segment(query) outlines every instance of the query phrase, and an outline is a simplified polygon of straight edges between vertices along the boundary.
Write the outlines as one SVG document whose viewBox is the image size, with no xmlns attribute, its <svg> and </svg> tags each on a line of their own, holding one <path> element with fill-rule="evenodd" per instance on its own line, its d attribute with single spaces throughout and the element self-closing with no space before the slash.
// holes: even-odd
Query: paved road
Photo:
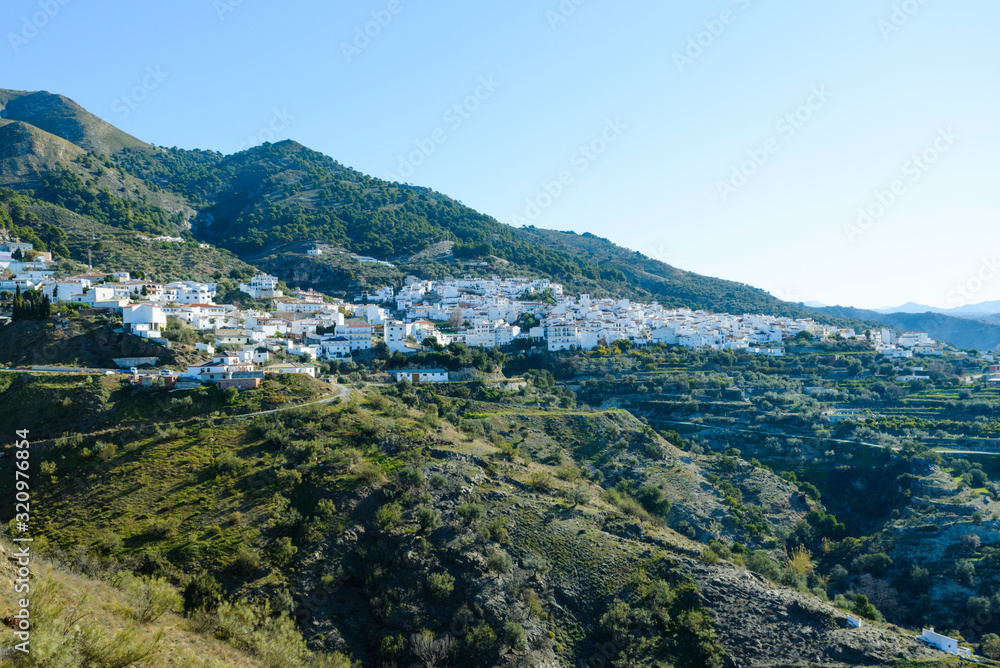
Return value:
<svg viewBox="0 0 1000 668">
<path fill-rule="evenodd" d="M 27 373 L 53 373 L 76 374 L 90 374 L 103 375 L 107 372 L 119 373 L 120 369 L 100 368 L 66 367 L 56 366 L 35 366 L 30 368 L 0 368 L 0 371 L 18 372 Z"/>
</svg>

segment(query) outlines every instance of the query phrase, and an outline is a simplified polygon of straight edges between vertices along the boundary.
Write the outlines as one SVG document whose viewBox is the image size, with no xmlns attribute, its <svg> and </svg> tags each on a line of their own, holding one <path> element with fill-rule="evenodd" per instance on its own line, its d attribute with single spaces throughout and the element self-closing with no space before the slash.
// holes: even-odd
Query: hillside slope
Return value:
<svg viewBox="0 0 1000 668">
<path fill-rule="evenodd" d="M 845 629 L 844 613 L 806 593 L 778 587 L 731 562 L 705 558 L 706 540 L 737 544 L 768 562 L 765 537 L 739 522 L 709 472 L 712 459 L 679 451 L 625 411 L 545 410 L 518 402 L 518 395 L 506 395 L 500 402 L 456 400 L 427 388 L 372 388 L 347 401 L 247 419 L 191 411 L 177 395 L 137 389 L 103 390 L 96 386 L 86 389 L 105 428 L 85 437 L 87 415 L 74 430 L 71 411 L 64 415 L 65 436 L 35 444 L 32 463 L 48 462 L 34 500 L 47 511 L 35 521 L 35 535 L 80 568 L 121 568 L 166 578 L 183 590 L 189 607 L 204 601 L 208 578 L 222 586 L 220 594 L 269 604 L 271 611 L 292 613 L 313 650 L 348 652 L 365 665 L 410 665 L 433 652 L 463 666 L 562 666 L 588 664 L 716 666 L 889 665 L 899 659 L 940 659 L 895 629 L 875 623 L 858 632 Z M 749 495 L 763 483 L 777 511 L 763 520 L 773 533 L 806 512 L 793 487 L 762 469 L 754 478 L 729 477 Z M 115 428 L 114 412 L 168 401 L 156 424 L 131 421 Z M 629 495 L 654 486 L 667 494 L 647 510 Z"/>
<path fill-rule="evenodd" d="M 833 306 L 814 310 L 818 313 L 825 315 L 844 318 L 851 318 L 872 323 L 880 322 L 903 331 L 926 331 L 933 339 L 947 342 L 961 349 L 993 350 L 1000 345 L 1000 324 L 996 324 L 937 313 L 885 313 L 849 307 Z"/>
<path fill-rule="evenodd" d="M 154 151 L 154 147 L 125 133 L 87 111 L 69 98 L 44 91 L 34 92 L 16 91 L 0 89 L 0 117 L 13 121 L 21 121 L 74 144 L 86 151 L 107 154 L 115 153 L 125 148 Z"/>
<path fill-rule="evenodd" d="M 685 272 L 593 236 L 584 237 L 532 228 L 516 230 L 432 190 L 384 181 L 362 174 L 293 141 L 265 144 L 234 155 L 153 147 L 112 127 L 64 97 L 43 92 L 0 91 L 0 106 L 10 149 L 0 162 L 0 178 L 11 187 L 30 189 L 36 197 L 90 216 L 78 202 L 96 197 L 103 188 L 111 196 L 162 209 L 166 216 L 153 226 L 161 233 L 180 233 L 191 227 L 198 238 L 229 250 L 248 261 L 273 256 L 278 248 L 299 244 L 323 243 L 396 263 L 402 275 L 417 271 L 427 275 L 519 275 L 549 277 L 564 283 L 570 293 L 660 300 L 672 305 L 715 310 L 803 315 L 803 310 L 746 285 Z M 348 292 L 365 285 L 365 267 L 333 287 Z M 43 177 L 57 169 L 56 181 Z"/>
</svg>

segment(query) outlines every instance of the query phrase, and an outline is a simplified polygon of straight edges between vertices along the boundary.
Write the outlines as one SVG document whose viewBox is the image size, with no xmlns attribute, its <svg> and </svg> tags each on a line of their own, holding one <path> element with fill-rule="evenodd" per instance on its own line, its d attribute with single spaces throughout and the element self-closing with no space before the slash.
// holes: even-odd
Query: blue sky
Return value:
<svg viewBox="0 0 1000 668">
<path fill-rule="evenodd" d="M 1000 266 L 993 232 L 1000 210 L 1000 190 L 994 186 L 1000 145 L 1000 44 L 995 37 L 1000 5 L 982 0 L 844 0 L 827 3 L 726 0 L 700 3 L 514 0 L 498 3 L 383 1 L 266 3 L 259 0 L 7 1 L 2 12 L 1 87 L 62 93 L 125 131 L 158 145 L 232 152 L 265 140 L 293 139 L 371 175 L 432 187 L 504 222 L 594 233 L 682 268 L 759 286 L 782 298 L 875 307 L 912 300 L 944 307 L 1000 298 Z"/>
</svg>

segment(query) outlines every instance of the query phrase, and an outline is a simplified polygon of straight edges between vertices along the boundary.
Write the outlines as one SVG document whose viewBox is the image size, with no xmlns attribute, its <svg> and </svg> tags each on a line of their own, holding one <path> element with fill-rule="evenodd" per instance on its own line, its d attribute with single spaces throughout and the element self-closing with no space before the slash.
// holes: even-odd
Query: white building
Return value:
<svg viewBox="0 0 1000 668">
<path fill-rule="evenodd" d="M 265 373 L 298 374 L 308 375 L 312 377 L 316 377 L 316 367 L 311 364 L 283 363 L 269 366 L 264 369 Z"/>
<path fill-rule="evenodd" d="M 137 335 L 147 338 L 162 338 L 162 330 L 166 325 L 167 320 L 162 308 L 158 304 L 142 303 L 123 306 L 123 323 L 126 329 Z"/>
<path fill-rule="evenodd" d="M 406 338 L 411 335 L 412 326 L 398 321 L 391 321 L 384 324 L 384 341 L 391 352 L 413 352 L 406 346 Z"/>
<path fill-rule="evenodd" d="M 207 381 L 214 382 L 220 380 L 232 378 L 234 374 L 247 374 L 256 372 L 256 366 L 251 362 L 245 362 L 236 354 L 228 352 L 221 352 L 214 355 L 212 362 L 201 365 L 190 366 L 183 375 L 196 378 L 203 383 Z"/>
<path fill-rule="evenodd" d="M 553 351 L 568 350 L 572 348 L 578 348 L 582 345 L 579 333 L 579 328 L 574 325 L 562 324 L 547 327 L 547 334 L 548 350 Z"/>
<path fill-rule="evenodd" d="M 367 323 L 349 323 L 336 326 L 336 335 L 344 338 L 349 341 L 351 351 L 362 350 L 368 350 L 372 348 L 372 326 Z"/>
<path fill-rule="evenodd" d="M 277 290 L 278 278 L 265 273 L 254 276 L 249 284 L 240 284 L 239 290 L 250 295 L 255 298 L 277 298 L 283 295 L 282 291 Z"/>
<path fill-rule="evenodd" d="M 165 291 L 173 290 L 173 297 L 171 301 L 181 304 L 213 304 L 213 300 L 216 295 L 216 289 L 214 284 L 207 284 L 189 281 L 168 283 L 165 287 Z"/>
<path fill-rule="evenodd" d="M 353 349 L 351 341 L 344 337 L 325 337 L 320 340 L 317 347 L 319 358 L 328 360 L 333 359 L 342 359 L 349 358 Z"/>
<path fill-rule="evenodd" d="M 906 348 L 911 348 L 915 346 L 931 346 L 934 342 L 926 332 L 905 332 L 899 336 L 897 344 L 898 346 Z"/>
<path fill-rule="evenodd" d="M 971 655 L 971 649 L 958 647 L 958 640 L 936 633 L 933 627 L 923 628 L 922 635 L 917 638 L 945 652 L 961 655 Z"/>
<path fill-rule="evenodd" d="M 411 369 L 394 370 L 390 372 L 396 382 L 409 381 L 414 383 L 421 382 L 448 382 L 449 378 L 448 370 L 442 369 Z"/>
<path fill-rule="evenodd" d="M 331 309 L 327 304 L 323 303 L 309 302 L 293 300 L 285 300 L 276 303 L 276 312 L 283 313 L 317 313 Z"/>
</svg>

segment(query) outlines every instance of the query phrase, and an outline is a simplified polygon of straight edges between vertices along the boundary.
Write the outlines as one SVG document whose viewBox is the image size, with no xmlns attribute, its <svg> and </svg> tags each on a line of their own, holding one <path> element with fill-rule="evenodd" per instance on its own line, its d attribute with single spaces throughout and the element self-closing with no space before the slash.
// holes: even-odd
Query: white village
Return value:
<svg viewBox="0 0 1000 668">
<path fill-rule="evenodd" d="M 409 275 L 400 289 L 384 286 L 356 295 L 353 301 L 332 298 L 310 289 L 283 290 L 277 277 L 260 273 L 238 287 L 241 292 L 271 305 L 268 310 L 243 310 L 232 304 L 216 304 L 216 284 L 184 280 L 162 283 L 132 277 L 128 270 L 84 273 L 55 279 L 50 254 L 34 251 L 30 243 L 8 241 L 0 245 L 0 291 L 37 291 L 55 304 L 65 302 L 121 314 L 124 331 L 165 346 L 173 345 L 163 335 L 169 318 L 176 318 L 213 341 L 195 345 L 198 351 L 212 360 L 181 373 L 163 373 L 161 379 L 168 383 L 209 383 L 251 390 L 262 382 L 264 372 L 316 374 L 315 361 L 343 360 L 384 343 L 389 352 L 410 355 L 433 346 L 463 345 L 473 348 L 544 345 L 548 351 L 593 350 L 623 341 L 631 346 L 676 345 L 699 350 L 734 351 L 781 358 L 787 341 L 804 337 L 866 340 L 887 358 L 908 359 L 915 355 L 942 356 L 945 347 L 922 332 L 899 333 L 885 328 L 863 332 L 822 324 L 812 320 L 757 314 L 731 315 L 616 299 L 565 295 L 561 285 L 542 278 L 448 278 L 434 282 Z M 441 369 L 408 369 L 394 376 L 420 382 L 446 382 L 449 374 Z M 299 361 L 269 364 L 277 352 Z"/>
</svg>

